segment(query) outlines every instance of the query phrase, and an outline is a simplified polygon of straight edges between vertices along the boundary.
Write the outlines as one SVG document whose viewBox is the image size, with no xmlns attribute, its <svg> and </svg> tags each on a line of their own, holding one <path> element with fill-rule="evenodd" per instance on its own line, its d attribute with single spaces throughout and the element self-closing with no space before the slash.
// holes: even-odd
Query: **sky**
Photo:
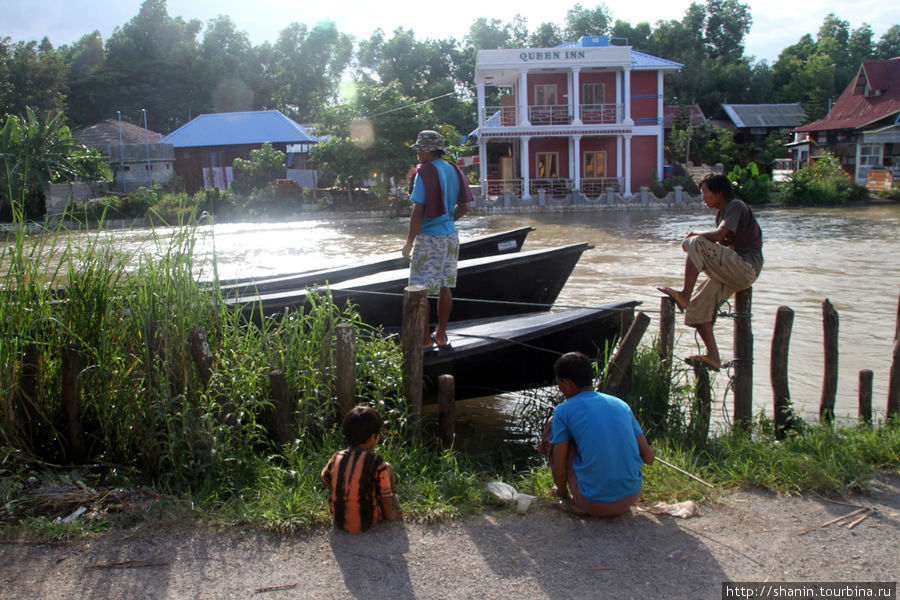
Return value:
<svg viewBox="0 0 900 600">
<path fill-rule="evenodd" d="M 401 26 L 414 31 L 418 39 L 463 38 L 474 20 L 481 17 L 509 22 L 518 14 L 524 17 L 530 31 L 543 22 L 564 23 L 566 10 L 580 1 L 552 3 L 534 0 L 457 0 L 445 3 L 423 3 L 417 0 L 340 0 L 334 3 L 308 0 L 167 0 L 169 16 L 206 21 L 220 14 L 228 14 L 238 29 L 247 33 L 253 45 L 276 40 L 278 33 L 293 21 L 311 26 L 322 20 L 334 21 L 338 30 L 364 40 L 379 26 L 388 34 Z M 806 33 L 815 35 L 827 14 L 833 12 L 849 23 L 852 30 L 866 22 L 873 28 L 875 42 L 891 25 L 900 24 L 900 3 L 895 0 L 817 0 L 789 3 L 782 0 L 743 0 L 751 9 L 753 24 L 745 43 L 745 54 L 773 63 L 783 48 L 795 43 Z M 142 0 L 0 0 L 0 38 L 8 36 L 14 41 L 40 40 L 46 35 L 54 46 L 70 43 L 98 29 L 104 39 L 109 38 L 115 27 L 123 25 L 137 14 Z M 636 24 L 642 21 L 681 20 L 691 0 L 607 0 L 613 18 Z M 582 6 L 592 8 L 601 3 L 591 0 L 580 0 Z M 547 10 L 549 3 L 560 8 Z"/>
</svg>

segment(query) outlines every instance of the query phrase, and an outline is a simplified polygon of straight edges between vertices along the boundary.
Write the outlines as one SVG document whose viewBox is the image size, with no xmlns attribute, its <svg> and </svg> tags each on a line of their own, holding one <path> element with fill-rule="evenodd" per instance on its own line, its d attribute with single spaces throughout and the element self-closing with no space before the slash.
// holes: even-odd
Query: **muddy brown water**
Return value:
<svg viewBox="0 0 900 600">
<path fill-rule="evenodd" d="M 856 418 L 859 369 L 874 370 L 873 404 L 876 418 L 883 418 L 900 289 L 900 205 L 845 208 L 765 209 L 757 211 L 764 237 L 765 267 L 753 290 L 754 378 L 754 413 L 772 413 L 769 359 L 776 309 L 784 304 L 795 311 L 789 358 L 789 385 L 796 411 L 805 419 L 816 420 L 823 381 L 822 302 L 828 297 L 839 313 L 839 373 L 836 412 L 839 419 Z M 680 285 L 685 260 L 679 243 L 687 231 L 711 228 L 714 215 L 700 204 L 688 207 L 517 215 L 468 216 L 460 222 L 461 236 L 471 237 L 528 225 L 534 227 L 525 244 L 527 250 L 587 241 L 596 247 L 584 254 L 557 302 L 565 306 L 591 306 L 619 300 L 638 299 L 653 319 L 648 334 L 655 334 L 660 300 L 655 285 Z M 405 219 L 328 219 L 275 223 L 220 224 L 204 228 L 197 258 L 209 257 L 214 249 L 220 278 L 268 275 L 334 266 L 401 248 L 408 227 Z M 505 427 L 519 397 L 509 394 L 460 403 L 461 420 L 480 432 Z M 733 402 L 724 373 L 717 376 L 714 418 L 719 425 L 727 424 Z M 695 335 L 678 318 L 676 354 L 683 357 L 697 350 Z M 715 330 L 724 359 L 732 355 L 732 319 L 719 319 Z M 126 249 L 150 243 L 146 232 L 110 232 L 109 236 Z M 211 277 L 211 262 L 206 259 L 201 277 Z"/>
</svg>

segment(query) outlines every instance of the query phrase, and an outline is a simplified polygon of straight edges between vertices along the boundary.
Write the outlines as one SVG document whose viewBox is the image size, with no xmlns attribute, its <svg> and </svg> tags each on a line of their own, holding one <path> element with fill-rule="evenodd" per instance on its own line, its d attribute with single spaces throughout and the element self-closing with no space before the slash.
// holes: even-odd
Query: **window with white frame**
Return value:
<svg viewBox="0 0 900 600">
<path fill-rule="evenodd" d="M 558 157 L 558 153 L 554 152 L 538 152 L 536 155 L 536 178 L 542 179 L 558 178 L 558 166 L 559 162 Z"/>
<path fill-rule="evenodd" d="M 584 151 L 583 170 L 583 178 L 601 178 L 606 176 L 606 151 Z"/>
<path fill-rule="evenodd" d="M 553 105 L 557 104 L 557 88 L 555 84 L 538 84 L 534 86 L 535 96 L 535 105 Z"/>
<path fill-rule="evenodd" d="M 882 150 L 883 146 L 880 144 L 862 144 L 860 147 L 860 163 L 859 161 L 860 166 L 868 166 L 870 167 L 881 166 L 882 162 Z"/>
<path fill-rule="evenodd" d="M 582 86 L 582 104 L 589 105 L 599 105 L 605 103 L 605 84 L 601 83 L 584 83 Z"/>
</svg>

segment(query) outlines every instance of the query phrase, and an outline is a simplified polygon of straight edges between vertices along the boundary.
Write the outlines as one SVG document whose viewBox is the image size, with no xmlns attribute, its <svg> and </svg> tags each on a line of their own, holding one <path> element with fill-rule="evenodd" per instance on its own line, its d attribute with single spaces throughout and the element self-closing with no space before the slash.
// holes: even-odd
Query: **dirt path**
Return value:
<svg viewBox="0 0 900 600">
<path fill-rule="evenodd" d="M 222 532 L 141 528 L 105 534 L 98 538 L 59 545 L 0 542 L 0 598 L 425 598 L 554 598 L 720 598 L 722 581 L 897 581 L 900 568 L 900 475 L 883 476 L 876 491 L 844 500 L 849 504 L 872 507 L 877 511 L 851 529 L 844 523 L 820 526 L 856 509 L 813 496 L 785 497 L 767 493 L 740 491 L 727 495 L 720 503 L 702 506 L 701 515 L 684 520 L 637 511 L 623 517 L 605 520 L 575 518 L 544 506 L 533 506 L 525 517 L 503 509 L 435 527 L 401 522 L 380 525 L 371 532 L 357 537 L 329 529 L 284 538 L 257 532 Z"/>
</svg>

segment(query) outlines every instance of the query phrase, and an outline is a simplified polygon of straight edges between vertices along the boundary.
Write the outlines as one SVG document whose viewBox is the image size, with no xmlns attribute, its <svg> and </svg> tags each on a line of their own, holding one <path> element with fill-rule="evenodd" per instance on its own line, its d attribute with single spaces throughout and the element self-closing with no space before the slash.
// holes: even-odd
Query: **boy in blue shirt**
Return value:
<svg viewBox="0 0 900 600">
<path fill-rule="evenodd" d="M 620 399 L 593 391 L 593 369 L 590 359 L 583 354 L 572 352 L 561 356 L 554 365 L 557 385 L 566 400 L 555 407 L 552 418 L 545 430 L 540 449 L 547 457 L 550 464 L 554 482 L 552 493 L 560 499 L 559 504 L 577 514 L 601 517 L 623 514 L 640 498 L 642 480 L 641 465 L 654 463 L 654 454 L 629 406 Z"/>
</svg>

